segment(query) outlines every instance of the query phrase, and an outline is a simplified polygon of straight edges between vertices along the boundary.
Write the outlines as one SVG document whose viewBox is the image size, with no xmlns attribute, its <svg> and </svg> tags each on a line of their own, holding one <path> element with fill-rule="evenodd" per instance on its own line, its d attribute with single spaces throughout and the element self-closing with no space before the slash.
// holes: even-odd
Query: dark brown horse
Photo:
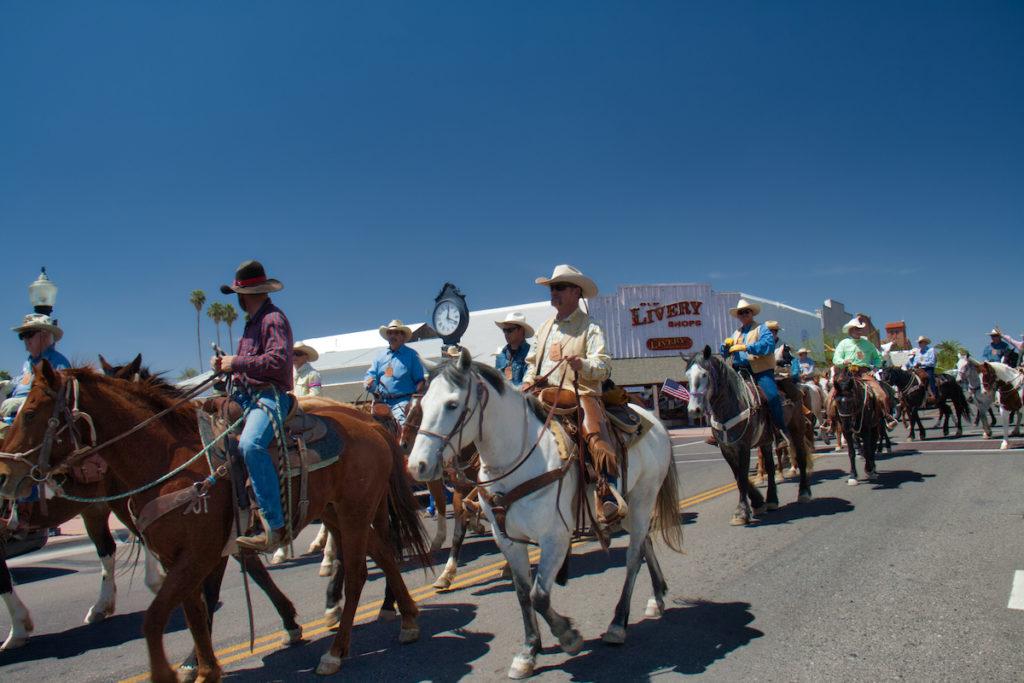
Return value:
<svg viewBox="0 0 1024 683">
<path fill-rule="evenodd" d="M 232 540 L 233 510 L 231 487 L 201 458 L 202 443 L 193 411 L 148 384 L 109 378 L 83 367 L 56 373 L 45 360 L 36 367 L 32 390 L 11 428 L 0 463 L 0 493 L 6 497 L 23 496 L 35 478 L 56 482 L 70 464 L 85 454 L 100 453 L 109 466 L 109 477 L 134 494 L 129 499 L 130 510 L 142 511 L 149 502 L 171 493 L 193 502 L 159 516 L 143 531 L 147 543 L 167 570 L 166 580 L 146 613 L 143 628 L 149 653 L 151 678 L 158 682 L 177 680 L 163 647 L 163 633 L 172 609 L 182 604 L 198 657 L 198 681 L 220 680 L 221 674 L 209 632 L 206 606 L 200 595 L 202 583 L 223 561 L 223 553 Z M 296 520 L 300 526 L 320 516 L 343 548 L 346 598 L 341 625 L 329 652 L 322 657 L 317 673 L 335 673 L 349 649 L 353 620 L 367 573 L 365 557 L 370 554 L 395 589 L 402 616 L 401 642 L 418 639 L 417 609 L 399 572 L 395 549 L 383 539 L 393 539 L 428 565 L 422 530 L 403 470 L 402 456 L 395 441 L 385 430 L 347 406 L 320 398 L 302 403 L 305 409 L 332 421 L 347 449 L 334 465 L 309 473 L 309 505 L 305 518 Z M 99 447 L 82 447 L 81 423 L 87 414 L 93 422 Z"/>
</svg>

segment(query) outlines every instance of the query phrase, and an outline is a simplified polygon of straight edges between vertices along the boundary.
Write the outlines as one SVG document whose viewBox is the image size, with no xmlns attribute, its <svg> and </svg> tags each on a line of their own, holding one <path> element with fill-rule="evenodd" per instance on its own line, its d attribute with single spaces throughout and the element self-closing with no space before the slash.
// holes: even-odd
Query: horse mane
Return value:
<svg viewBox="0 0 1024 683">
<path fill-rule="evenodd" d="M 745 392 L 743 381 L 739 373 L 728 364 L 725 360 L 718 356 L 713 355 L 706 361 L 716 366 L 713 374 L 724 377 L 726 383 L 734 398 L 738 400 Z"/>
<path fill-rule="evenodd" d="M 77 380 L 81 386 L 108 387 L 114 389 L 117 394 L 130 396 L 155 414 L 173 407 L 183 396 L 181 391 L 169 383 L 160 375 L 153 375 L 139 381 L 132 381 L 109 377 L 97 371 L 91 366 L 77 366 L 65 371 L 69 377 Z M 198 428 L 193 408 L 188 402 L 169 412 L 163 419 L 172 420 L 182 429 L 197 430 Z"/>
<path fill-rule="evenodd" d="M 1012 383 L 1016 378 L 1018 374 L 1018 370 L 1000 362 L 989 362 L 987 364 L 991 369 L 999 380 Z"/>
<path fill-rule="evenodd" d="M 469 373 L 459 367 L 458 359 L 446 359 L 430 370 L 428 376 L 431 381 L 438 376 L 442 376 L 448 381 L 460 388 L 466 387 L 469 379 Z M 470 368 L 476 371 L 499 395 L 503 395 L 509 386 L 502 374 L 493 367 L 473 360 Z M 545 422 L 547 418 L 547 411 L 537 397 L 531 394 L 522 394 L 528 407 L 541 422 Z"/>
</svg>

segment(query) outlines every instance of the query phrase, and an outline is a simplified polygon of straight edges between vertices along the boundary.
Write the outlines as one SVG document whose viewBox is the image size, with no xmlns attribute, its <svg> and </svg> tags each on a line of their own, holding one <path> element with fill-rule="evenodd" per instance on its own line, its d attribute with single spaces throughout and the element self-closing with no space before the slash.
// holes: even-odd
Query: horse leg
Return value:
<svg viewBox="0 0 1024 683">
<path fill-rule="evenodd" d="M 602 641 L 608 644 L 620 645 L 625 642 L 626 633 L 629 617 L 630 605 L 637 575 L 644 557 L 644 551 L 649 540 L 646 529 L 636 529 L 637 526 L 649 527 L 648 519 L 645 519 L 634 524 L 630 524 L 630 540 L 626 556 L 626 577 L 620 594 L 620 598 L 616 606 L 611 624 L 602 636 Z"/>
<path fill-rule="evenodd" d="M 1009 447 L 1008 437 L 1009 439 L 1008 428 L 1008 412 L 1004 407 L 1000 406 L 1000 417 L 1003 433 L 1003 440 L 1000 446 L 1000 450 L 1007 450 Z"/>
<path fill-rule="evenodd" d="M 144 567 L 144 582 L 147 587 L 152 593 L 156 594 L 159 590 L 165 578 L 163 568 L 159 560 L 144 541 L 142 541 L 143 545 Z"/>
<path fill-rule="evenodd" d="M 443 570 L 432 586 L 439 590 L 446 590 L 450 588 L 457 572 L 460 552 L 467 532 L 467 513 L 458 509 L 459 505 L 454 512 L 454 526 L 452 543 L 448 559 Z M 460 500 L 457 493 L 455 500 Z"/>
<path fill-rule="evenodd" d="M 342 608 L 341 600 L 345 577 L 342 569 L 344 561 L 343 555 L 338 548 L 338 541 L 340 530 L 335 526 L 333 521 L 329 523 L 324 521 L 329 531 L 328 535 L 332 542 L 336 544 L 334 563 L 336 567 L 327 585 L 326 591 L 325 622 L 328 627 L 333 629 L 340 624 Z M 382 604 L 382 609 L 387 606 Z"/>
<path fill-rule="evenodd" d="M 335 572 L 337 567 L 336 562 L 337 547 L 334 537 L 331 533 L 324 531 L 325 540 L 322 547 L 323 555 L 318 571 L 319 576 L 324 577 L 332 576 Z M 327 527 L 321 526 L 325 529 Z"/>
<path fill-rule="evenodd" d="M 847 482 L 849 486 L 854 486 L 858 485 L 856 461 L 856 452 L 853 444 L 855 439 L 853 433 L 844 427 L 844 434 L 846 439 L 850 464 L 850 474 Z"/>
<path fill-rule="evenodd" d="M 325 524 L 321 523 L 319 530 L 315 538 L 310 545 L 307 552 L 312 554 L 324 551 L 328 541 L 329 533 Z"/>
<path fill-rule="evenodd" d="M 217 663 L 211 636 L 207 606 L 199 590 L 193 590 L 182 602 L 187 624 L 194 640 L 197 663 L 197 676 L 194 680 L 205 683 L 212 683 L 221 679 L 222 671 Z"/>
<path fill-rule="evenodd" d="M 768 482 L 765 497 L 765 502 L 760 505 L 755 506 L 753 512 L 755 516 L 762 514 L 767 510 L 773 510 L 778 509 L 778 501 L 776 471 L 775 467 L 776 465 L 773 455 L 773 447 L 770 445 L 762 447 L 761 452 L 765 454 L 765 462 L 767 466 L 766 478 Z M 781 473 L 782 464 L 780 459 L 778 473 Z"/>
<path fill-rule="evenodd" d="M 344 533 L 334 535 L 340 546 L 342 568 L 338 571 L 344 573 L 345 583 L 344 587 L 345 597 L 338 628 L 329 651 L 321 657 L 316 673 L 320 675 L 330 675 L 340 670 L 341 661 L 349 652 L 354 617 L 360 596 L 367 577 L 366 557 L 370 531 L 370 523 L 357 513 L 345 515 L 338 511 L 338 529 L 344 519 L 349 522 Z"/>
<path fill-rule="evenodd" d="M 0 594 L 10 615 L 11 629 L 7 638 L 0 647 L 0 651 L 10 650 L 25 645 L 30 633 L 35 629 L 29 612 L 13 590 L 13 581 L 6 560 L 6 550 L 2 542 L 0 542 Z"/>
<path fill-rule="evenodd" d="M 435 533 L 431 541 L 429 549 L 432 552 L 440 549 L 443 545 L 446 539 L 447 534 L 446 511 L 446 491 L 442 479 L 439 479 L 428 482 L 427 487 L 434 499 L 437 512 L 437 525 Z"/>
<path fill-rule="evenodd" d="M 96 623 L 103 620 L 114 613 L 116 600 L 116 587 L 114 573 L 116 545 L 108 524 L 110 509 L 105 506 L 89 506 L 84 509 L 81 514 L 87 534 L 94 544 L 101 563 L 101 582 L 100 593 L 94 605 L 88 610 L 83 623 L 89 624 Z"/>
<path fill-rule="evenodd" d="M 220 591 L 225 569 L 227 565 L 227 558 L 225 557 L 210 574 L 202 582 L 202 596 L 206 609 L 208 627 L 212 635 L 213 618 L 219 601 Z M 198 660 L 194 645 L 189 655 L 179 667 L 178 672 L 183 676 L 183 680 L 187 683 L 195 680 L 198 674 Z"/>
<path fill-rule="evenodd" d="M 396 550 L 385 541 L 383 535 L 387 529 L 387 509 L 382 507 L 384 511 L 384 523 L 382 527 L 375 521 L 375 533 L 370 535 L 368 550 L 371 557 L 384 574 L 386 582 L 384 606 L 397 604 L 401 620 L 399 642 L 403 644 L 414 642 L 419 639 L 420 631 L 417 621 L 419 610 L 403 579 L 396 558 Z"/>
<path fill-rule="evenodd" d="M 197 558 L 183 552 L 168 572 L 160 589 L 144 614 L 143 631 L 147 644 L 150 666 L 150 678 L 155 683 L 176 683 L 178 679 L 167 658 L 163 642 L 163 634 L 171 611 L 182 602 L 182 595 L 190 596 L 194 593 L 198 601 L 199 577 L 209 575 L 210 571 L 202 572 L 196 562 Z M 219 670 L 210 671 L 210 666 L 216 667 L 205 616 L 193 626 L 194 619 L 189 618 L 189 627 L 194 639 L 200 664 L 198 675 L 203 676 L 217 675 Z M 205 631 L 205 643 L 203 637 Z"/>
<path fill-rule="evenodd" d="M 551 605 L 550 595 L 554 579 L 565 560 L 570 540 L 568 532 L 540 538 L 539 544 L 542 550 L 530 595 L 531 603 L 535 612 L 541 615 L 548 624 L 554 636 L 558 638 L 561 649 L 567 654 L 574 655 L 581 650 L 584 642 L 581 635 L 573 626 L 570 620 L 556 611 Z"/>
<path fill-rule="evenodd" d="M 765 462 L 767 458 L 763 448 L 759 448 L 758 451 L 755 484 L 759 486 L 766 482 L 766 469 Z"/>
<path fill-rule="evenodd" d="M 664 600 L 668 590 L 668 586 L 658 560 L 655 554 L 652 540 L 649 534 L 644 543 L 644 555 L 648 568 L 652 585 L 653 596 L 648 602 L 645 612 L 646 617 L 659 617 L 663 615 L 665 608 Z"/>
<path fill-rule="evenodd" d="M 738 497 L 738 504 L 730 521 L 730 525 L 739 526 L 749 524 L 752 516 L 748 498 L 754 501 L 754 495 L 758 501 L 763 500 L 756 488 L 749 480 L 749 464 L 750 456 L 749 449 L 745 451 L 745 457 L 741 457 L 740 453 L 733 448 L 728 455 L 723 450 L 723 455 L 733 472 L 736 482 Z"/>
<path fill-rule="evenodd" d="M 524 626 L 524 644 L 522 649 L 513 659 L 507 675 L 513 679 L 523 679 L 532 675 L 536 664 L 536 656 L 541 647 L 540 630 L 531 597 L 530 565 L 527 546 L 500 537 L 495 524 L 494 538 L 512 571 L 512 580 L 520 607 Z"/>
<path fill-rule="evenodd" d="M 287 634 L 287 644 L 291 645 L 302 641 L 302 627 L 296 622 L 297 611 L 290 599 L 283 593 L 273 580 L 267 568 L 260 560 L 256 553 L 244 551 L 235 556 L 243 571 L 246 571 L 256 584 L 271 601 L 282 621 L 283 626 Z M 215 603 L 208 603 L 209 609 L 213 609 Z"/>
</svg>

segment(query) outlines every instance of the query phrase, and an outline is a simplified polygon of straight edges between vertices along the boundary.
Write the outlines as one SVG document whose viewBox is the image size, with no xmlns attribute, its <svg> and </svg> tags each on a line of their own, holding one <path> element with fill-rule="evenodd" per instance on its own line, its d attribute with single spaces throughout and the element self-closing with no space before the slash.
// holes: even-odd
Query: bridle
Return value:
<svg viewBox="0 0 1024 683">
<path fill-rule="evenodd" d="M 456 463 L 463 446 L 462 433 L 466 425 L 478 411 L 478 430 L 482 434 L 483 412 L 489 400 L 489 393 L 484 382 L 477 380 L 476 385 L 477 400 L 475 405 L 470 406 L 470 398 L 473 393 L 475 372 L 469 372 L 469 383 L 464 404 L 456 422 L 446 436 L 419 426 L 418 433 L 430 437 L 440 439 L 440 446 L 441 456 L 443 462 L 445 451 L 451 447 Z M 452 446 L 452 440 L 458 435 L 458 447 Z"/>
<path fill-rule="evenodd" d="M 864 419 L 866 412 L 868 393 L 867 388 L 864 382 L 858 382 L 852 374 L 847 380 L 854 386 L 859 386 L 862 392 L 860 409 L 856 411 L 847 413 L 842 412 L 838 405 L 836 406 L 838 417 L 848 419 L 853 417 L 859 413 L 859 421 L 854 431 L 858 432 L 862 431 Z M 856 396 L 850 396 L 844 392 L 839 395 L 843 398 L 852 398 L 856 400 Z"/>
<path fill-rule="evenodd" d="M 745 405 L 746 407 L 723 423 L 716 419 L 712 410 L 707 389 L 691 392 L 691 394 L 697 396 L 705 408 L 712 429 L 721 433 L 723 438 L 718 439 L 720 445 L 731 446 L 743 440 L 754 422 L 751 418 L 757 411 L 760 406 L 755 395 L 751 393 L 746 381 L 741 381 L 744 391 L 742 397 L 737 395 L 737 402 Z M 718 385 L 718 375 L 713 363 L 709 366 L 699 365 L 706 372 L 713 383 Z M 728 431 L 743 424 L 743 429 L 737 438 L 728 439 Z"/>
</svg>

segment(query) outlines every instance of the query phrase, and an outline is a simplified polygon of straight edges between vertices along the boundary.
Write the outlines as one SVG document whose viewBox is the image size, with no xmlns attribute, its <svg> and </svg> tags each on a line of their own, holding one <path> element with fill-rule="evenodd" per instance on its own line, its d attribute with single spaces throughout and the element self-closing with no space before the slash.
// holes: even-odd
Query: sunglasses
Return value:
<svg viewBox="0 0 1024 683">
<path fill-rule="evenodd" d="M 30 331 L 25 331 L 18 334 L 19 340 L 24 340 L 29 339 L 35 336 L 40 330 L 28 330 Z"/>
<path fill-rule="evenodd" d="M 549 285 L 552 291 L 563 291 L 572 287 L 574 287 L 574 285 L 567 283 L 557 283 Z"/>
<path fill-rule="evenodd" d="M 511 327 L 507 328 L 503 328 L 503 333 L 506 335 L 513 333 L 516 329 L 517 328 Z"/>
<path fill-rule="evenodd" d="M 737 311 L 737 315 L 747 315 L 752 313 L 752 309 L 741 309 Z"/>
</svg>

